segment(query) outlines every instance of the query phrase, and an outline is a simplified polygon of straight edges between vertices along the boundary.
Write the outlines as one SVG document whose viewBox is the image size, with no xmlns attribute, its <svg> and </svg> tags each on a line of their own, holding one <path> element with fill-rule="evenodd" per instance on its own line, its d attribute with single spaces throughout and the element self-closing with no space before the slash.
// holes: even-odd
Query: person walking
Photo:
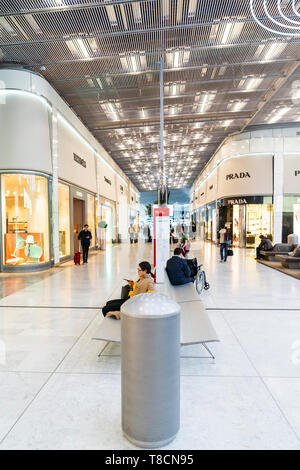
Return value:
<svg viewBox="0 0 300 470">
<path fill-rule="evenodd" d="M 92 237 L 92 235 L 90 231 L 87 229 L 89 228 L 88 224 L 85 224 L 83 230 L 79 233 L 78 240 L 82 241 L 81 242 L 82 249 L 83 253 L 83 264 L 87 264 L 89 248 Z"/>
<path fill-rule="evenodd" d="M 130 238 L 130 244 L 133 244 L 134 242 L 135 234 L 135 230 L 132 223 L 131 225 L 130 223 L 130 226 L 128 230 L 128 231 Z"/>
<path fill-rule="evenodd" d="M 184 227 L 182 224 L 182 229 L 180 245 L 179 248 L 183 249 L 182 250 L 183 256 L 186 257 L 188 256 L 190 249 L 190 243 L 188 237 L 185 232 Z"/>
<path fill-rule="evenodd" d="M 223 226 L 219 232 L 220 238 L 220 254 L 221 258 L 220 262 L 225 262 L 227 261 L 228 249 L 230 242 L 230 235 L 226 228 L 224 227 Z"/>
</svg>

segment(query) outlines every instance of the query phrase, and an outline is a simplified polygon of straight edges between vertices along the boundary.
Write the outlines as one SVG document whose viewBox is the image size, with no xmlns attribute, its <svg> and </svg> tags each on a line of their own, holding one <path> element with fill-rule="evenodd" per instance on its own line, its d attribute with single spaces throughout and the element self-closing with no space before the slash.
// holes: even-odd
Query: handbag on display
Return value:
<svg viewBox="0 0 300 470">
<path fill-rule="evenodd" d="M 234 254 L 232 249 L 228 249 L 227 256 L 233 256 L 233 254 Z"/>
</svg>

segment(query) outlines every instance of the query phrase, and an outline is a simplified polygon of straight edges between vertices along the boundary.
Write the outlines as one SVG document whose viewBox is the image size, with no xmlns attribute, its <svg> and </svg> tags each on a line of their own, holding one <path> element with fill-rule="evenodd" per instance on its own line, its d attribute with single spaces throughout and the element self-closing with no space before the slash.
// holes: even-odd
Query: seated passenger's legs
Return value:
<svg viewBox="0 0 300 470">
<path fill-rule="evenodd" d="M 107 304 L 102 308 L 102 312 L 104 317 L 106 316 L 108 312 L 113 311 L 119 311 L 123 303 L 124 303 L 129 299 L 117 299 L 107 302 Z"/>
</svg>

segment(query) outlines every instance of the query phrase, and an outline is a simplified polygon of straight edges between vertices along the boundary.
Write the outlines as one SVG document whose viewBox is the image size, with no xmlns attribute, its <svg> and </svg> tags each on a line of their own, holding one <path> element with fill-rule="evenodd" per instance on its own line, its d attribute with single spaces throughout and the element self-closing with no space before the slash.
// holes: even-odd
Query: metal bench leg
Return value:
<svg viewBox="0 0 300 470">
<path fill-rule="evenodd" d="M 214 359 L 215 359 L 215 357 L 212 353 L 210 349 L 207 347 L 206 343 L 201 343 L 202 345 L 207 351 L 210 355 L 211 358 Z"/>
<path fill-rule="evenodd" d="M 98 358 L 100 358 L 102 354 L 108 345 L 109 343 L 108 341 L 103 348 L 101 350 L 98 355 Z"/>
</svg>

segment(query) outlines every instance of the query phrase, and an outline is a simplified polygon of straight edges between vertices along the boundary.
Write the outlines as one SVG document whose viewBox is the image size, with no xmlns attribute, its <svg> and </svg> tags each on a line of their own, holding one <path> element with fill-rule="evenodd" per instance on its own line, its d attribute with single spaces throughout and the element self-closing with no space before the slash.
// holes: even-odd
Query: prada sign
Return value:
<svg viewBox="0 0 300 470">
<path fill-rule="evenodd" d="M 238 173 L 233 173 L 226 175 L 226 180 L 233 180 L 238 179 L 251 178 L 249 172 L 242 172 Z"/>
<path fill-rule="evenodd" d="M 218 189 L 216 199 L 226 198 L 235 199 L 240 199 L 241 195 L 253 196 L 260 195 L 271 195 L 273 192 L 273 156 L 264 155 L 262 156 L 248 156 L 228 159 L 219 167 L 218 178 Z"/>
<path fill-rule="evenodd" d="M 286 155 L 284 162 L 284 194 L 300 194 L 300 151 L 299 154 L 293 155 Z"/>
<path fill-rule="evenodd" d="M 229 206 L 238 205 L 257 204 L 263 204 L 264 202 L 264 197 L 262 196 L 251 196 L 247 197 L 239 196 L 241 197 L 226 198 L 219 200 L 218 203 L 219 206 Z"/>
</svg>

